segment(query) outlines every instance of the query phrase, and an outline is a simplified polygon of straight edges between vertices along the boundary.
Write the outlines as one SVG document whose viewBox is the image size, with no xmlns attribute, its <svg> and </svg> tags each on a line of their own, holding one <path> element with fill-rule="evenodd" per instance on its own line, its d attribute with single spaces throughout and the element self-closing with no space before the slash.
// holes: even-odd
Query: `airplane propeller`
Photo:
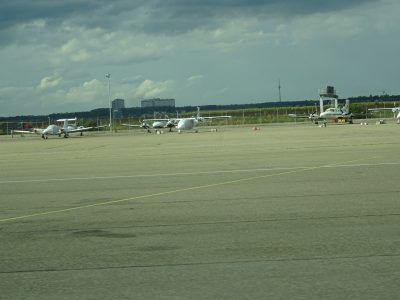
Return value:
<svg viewBox="0 0 400 300">
<path fill-rule="evenodd" d="M 151 133 L 150 126 L 150 125 L 143 121 L 140 121 L 140 123 L 139 127 L 140 127 L 147 130 L 148 133 Z"/>
<path fill-rule="evenodd" d="M 311 122 L 315 123 L 316 120 L 319 116 L 317 112 L 318 111 L 314 111 L 310 114 L 309 118 L 311 121 Z"/>
</svg>

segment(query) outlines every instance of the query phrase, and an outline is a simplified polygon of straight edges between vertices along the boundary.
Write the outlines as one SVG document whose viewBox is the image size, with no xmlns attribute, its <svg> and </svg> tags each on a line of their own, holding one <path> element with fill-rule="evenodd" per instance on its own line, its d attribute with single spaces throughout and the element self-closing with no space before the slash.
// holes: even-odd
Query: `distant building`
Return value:
<svg viewBox="0 0 400 300">
<path fill-rule="evenodd" d="M 141 103 L 141 107 L 175 107 L 175 99 L 167 99 L 153 98 L 155 99 L 150 99 L 142 100 Z"/>
<path fill-rule="evenodd" d="M 126 108 L 125 107 L 125 104 L 124 99 L 114 99 L 112 102 L 112 106 L 113 118 L 115 119 L 119 119 L 123 117 L 123 114 L 122 109 Z"/>
</svg>

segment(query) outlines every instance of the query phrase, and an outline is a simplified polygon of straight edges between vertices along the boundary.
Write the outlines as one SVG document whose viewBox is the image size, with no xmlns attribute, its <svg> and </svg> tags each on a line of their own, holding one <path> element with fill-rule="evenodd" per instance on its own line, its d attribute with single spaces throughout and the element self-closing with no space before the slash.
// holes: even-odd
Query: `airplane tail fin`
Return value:
<svg viewBox="0 0 400 300">
<path fill-rule="evenodd" d="M 349 99 L 346 99 L 345 105 L 344 108 L 345 112 L 348 113 L 350 112 L 349 105 Z"/>
<path fill-rule="evenodd" d="M 201 122 L 205 121 L 206 118 L 202 117 L 200 111 L 200 107 L 197 107 L 197 113 L 196 120 L 197 122 Z"/>
<path fill-rule="evenodd" d="M 64 137 L 68 137 L 69 125 L 69 121 L 74 121 L 75 123 L 74 125 L 76 129 L 76 124 L 77 118 L 72 118 L 74 119 L 58 119 L 57 122 L 62 122 L 63 124 L 62 128 L 60 128 L 60 134 L 64 134 Z"/>
<path fill-rule="evenodd" d="M 324 99 L 320 98 L 320 109 L 319 114 L 321 115 L 322 114 L 324 110 L 323 104 L 323 100 Z"/>
</svg>

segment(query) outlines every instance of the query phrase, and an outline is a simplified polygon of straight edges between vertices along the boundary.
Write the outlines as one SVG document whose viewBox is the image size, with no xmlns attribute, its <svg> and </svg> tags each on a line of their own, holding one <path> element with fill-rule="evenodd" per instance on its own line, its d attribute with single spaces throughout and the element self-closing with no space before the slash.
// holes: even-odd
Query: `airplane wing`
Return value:
<svg viewBox="0 0 400 300">
<path fill-rule="evenodd" d="M 220 116 L 206 117 L 202 117 L 202 116 L 197 118 L 197 121 L 202 122 L 210 121 L 211 122 L 215 119 L 228 119 L 232 117 L 233 116 L 228 116 L 224 115 L 226 116 Z"/>
<path fill-rule="evenodd" d="M 311 113 L 313 114 L 306 115 L 292 114 L 288 114 L 289 117 L 303 119 L 308 119 L 314 121 L 312 120 L 317 120 L 321 119 L 319 115 L 316 113 Z"/>
<path fill-rule="evenodd" d="M 170 118 L 166 119 L 144 119 L 143 122 L 147 124 L 149 122 L 153 122 L 153 127 L 155 122 L 161 122 L 157 125 L 165 124 L 164 125 L 160 127 L 164 127 L 169 128 L 176 126 L 174 125 L 177 125 L 180 120 L 185 119 L 183 118 Z"/>
<path fill-rule="evenodd" d="M 35 132 L 26 130 L 12 130 L 13 133 L 29 134 L 35 134 Z"/>
<path fill-rule="evenodd" d="M 75 129 L 69 129 L 68 132 L 69 133 L 79 132 L 88 131 L 93 129 L 97 127 L 79 127 Z"/>
<path fill-rule="evenodd" d="M 200 117 L 201 119 L 208 120 L 217 119 L 230 118 L 233 116 L 214 116 L 212 117 Z"/>
<path fill-rule="evenodd" d="M 139 127 L 147 130 L 148 133 L 151 133 L 151 129 L 150 131 L 151 126 L 145 122 L 143 121 L 144 122 L 140 122 L 140 124 L 127 124 L 125 123 L 120 125 L 131 127 Z"/>
<path fill-rule="evenodd" d="M 305 118 L 309 119 L 310 117 L 310 115 L 304 115 L 292 114 L 288 114 L 289 117 L 298 118 Z"/>
<path fill-rule="evenodd" d="M 31 130 L 12 130 L 13 133 L 30 134 L 39 134 L 44 130 L 40 128 L 35 128 Z"/>
<path fill-rule="evenodd" d="M 67 122 L 71 121 L 75 121 L 76 123 L 77 119 L 75 116 L 75 118 L 71 118 L 67 119 L 69 118 L 65 119 L 58 119 L 57 122 L 62 122 L 67 121 Z"/>
<path fill-rule="evenodd" d="M 122 126 L 135 127 L 142 127 L 142 125 L 131 124 L 127 124 L 123 123 L 125 124 L 121 124 Z"/>
<path fill-rule="evenodd" d="M 385 111 L 389 110 L 389 111 L 393 112 L 393 118 L 397 119 L 398 121 L 396 122 L 400 124 L 400 107 L 394 107 L 392 108 L 375 108 L 369 109 L 367 110 L 372 111 L 372 113 L 380 111 Z M 397 117 L 396 115 L 397 113 Z"/>
<path fill-rule="evenodd" d="M 391 108 L 372 108 L 367 110 L 372 111 L 376 111 L 389 110 L 393 112 L 398 112 L 400 111 L 400 107 L 395 107 Z"/>
<path fill-rule="evenodd" d="M 178 119 L 144 119 L 143 122 L 155 122 L 157 121 L 162 122 L 166 122 L 176 120 Z"/>
</svg>

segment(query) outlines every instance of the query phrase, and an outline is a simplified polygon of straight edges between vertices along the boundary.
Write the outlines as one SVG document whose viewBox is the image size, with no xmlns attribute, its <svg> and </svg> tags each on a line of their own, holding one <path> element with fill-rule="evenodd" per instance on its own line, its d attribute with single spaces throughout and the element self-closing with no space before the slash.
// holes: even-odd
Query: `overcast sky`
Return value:
<svg viewBox="0 0 400 300">
<path fill-rule="evenodd" d="M 104 74 L 111 73 L 111 98 L 124 98 L 127 107 L 138 106 L 141 99 L 156 98 L 175 98 L 177 106 L 193 105 L 254 103 L 279 100 L 278 80 L 281 84 L 282 101 L 318 99 L 318 90 L 328 85 L 334 85 L 341 98 L 382 93 L 400 94 L 400 1 L 396 0 L 202 0 L 106 0 L 5 0 L 0 2 L 0 116 L 8 116 L 82 111 L 108 106 L 108 80 Z"/>
</svg>

